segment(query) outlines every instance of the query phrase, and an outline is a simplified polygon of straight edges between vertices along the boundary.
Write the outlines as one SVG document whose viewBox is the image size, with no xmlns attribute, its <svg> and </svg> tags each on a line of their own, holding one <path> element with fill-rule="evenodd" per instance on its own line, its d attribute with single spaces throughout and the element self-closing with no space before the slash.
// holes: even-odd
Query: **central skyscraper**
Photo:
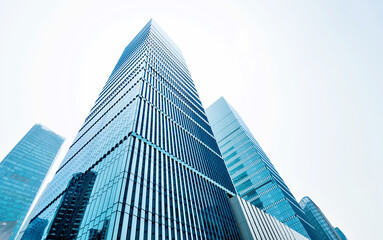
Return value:
<svg viewBox="0 0 383 240">
<path fill-rule="evenodd" d="M 239 239 L 240 235 L 227 197 L 235 195 L 235 189 L 219 150 L 193 82 L 181 52 L 159 27 L 151 20 L 126 48 L 80 130 L 56 174 L 35 210 L 31 221 L 22 239 L 200 239 Z"/>
</svg>

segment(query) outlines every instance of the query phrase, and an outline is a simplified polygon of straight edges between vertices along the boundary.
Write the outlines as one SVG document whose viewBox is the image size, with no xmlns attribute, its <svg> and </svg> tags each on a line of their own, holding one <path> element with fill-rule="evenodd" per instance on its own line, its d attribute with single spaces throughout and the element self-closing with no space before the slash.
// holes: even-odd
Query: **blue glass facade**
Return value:
<svg viewBox="0 0 383 240">
<path fill-rule="evenodd" d="M 347 238 L 341 230 L 337 227 L 335 227 L 335 230 L 338 235 L 341 239 L 342 240 L 347 240 Z"/>
<path fill-rule="evenodd" d="M 229 105 L 225 99 L 221 97 L 206 110 L 210 122 L 224 160 L 239 196 L 251 203 L 260 209 L 275 217 L 280 221 L 304 236 L 308 238 L 311 231 L 314 231 L 311 225 L 306 222 L 304 212 L 300 209 L 299 205 L 294 197 L 256 140 L 235 110 Z"/>
<path fill-rule="evenodd" d="M 42 238 L 51 239 L 239 239 L 240 235 L 227 196 L 235 194 L 235 189 L 220 153 L 197 92 L 181 52 L 152 19 L 127 46 L 75 139 L 56 174 L 35 211 L 23 239 L 33 239 L 42 232 Z M 54 223 L 65 222 L 65 227 Z M 75 197 L 73 192 L 82 193 Z M 26 234 L 32 232 L 39 234 Z"/>
<path fill-rule="evenodd" d="M 341 240 L 341 238 L 337 233 L 334 228 L 326 217 L 317 205 L 308 197 L 304 197 L 299 203 L 301 207 L 304 211 L 306 214 L 308 221 L 315 227 L 316 231 L 315 230 L 317 239 L 326 240 Z"/>
<path fill-rule="evenodd" d="M 28 132 L 16 145 L 0 164 L 0 222 L 3 222 L 2 225 L 13 225 L 12 233 L 9 239 L 14 239 L 40 187 L 64 140 L 59 136 L 46 128 L 39 124 L 35 124 Z M 18 222 L 14 224 L 7 223 Z M 8 239 L 4 237 L 3 239 Z"/>
</svg>

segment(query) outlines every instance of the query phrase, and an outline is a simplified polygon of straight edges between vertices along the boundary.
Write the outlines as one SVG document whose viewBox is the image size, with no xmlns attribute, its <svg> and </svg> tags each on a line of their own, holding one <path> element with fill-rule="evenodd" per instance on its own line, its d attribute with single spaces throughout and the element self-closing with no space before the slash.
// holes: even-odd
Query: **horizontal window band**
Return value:
<svg viewBox="0 0 383 240">
<path fill-rule="evenodd" d="M 168 102 L 185 116 L 191 121 L 195 124 L 202 130 L 207 133 L 210 137 L 214 139 L 214 136 L 193 119 L 180 108 L 174 103 L 169 99 L 161 92 L 151 84 L 148 80 L 144 79 L 144 82 L 147 84 L 156 92 Z M 196 113 L 193 109 L 189 108 L 189 109 L 205 123 L 209 126 L 207 122 L 202 118 L 198 115 Z M 179 98 L 173 93 L 171 94 L 177 98 Z M 188 107 L 184 102 L 183 104 L 187 107 Z M 183 100 L 179 99 L 177 99 L 181 101 Z M 171 93 L 171 90 L 167 90 L 170 91 Z"/>
<path fill-rule="evenodd" d="M 137 81 L 116 101 L 113 105 L 109 107 L 109 109 L 105 111 L 105 113 L 98 118 L 83 134 L 74 141 L 70 147 L 71 149 L 82 137 L 83 136 L 104 116 L 123 98 L 127 95 L 132 88 L 137 85 L 137 83 L 142 79 L 137 79 Z M 124 88 L 126 86 L 134 80 L 134 76 L 132 79 L 125 83 L 127 84 L 117 92 L 116 95 L 121 92 Z M 79 132 L 91 121 L 89 120 L 80 130 Z M 112 97 L 108 103 L 114 99 Z M 98 115 L 96 115 L 91 118 L 94 119 L 92 118 Z M 99 110 L 101 111 L 103 108 Z M 105 104 L 104 108 L 106 106 Z"/>
<path fill-rule="evenodd" d="M 85 147 L 103 130 L 119 115 L 130 105 L 136 100 L 139 98 L 139 95 L 137 95 L 123 108 L 102 128 L 86 143 L 71 157 L 56 171 L 56 174 L 69 162 Z"/>
<path fill-rule="evenodd" d="M 128 135 L 123 138 L 119 141 L 109 150 L 101 157 L 91 166 L 83 173 L 86 173 L 90 171 L 94 168 L 102 161 L 112 152 L 117 148 L 125 141 L 127 140 L 130 135 L 129 133 Z M 56 197 L 45 207 L 34 217 L 32 218 L 31 222 L 47 209 L 50 206 L 61 196 L 67 191 L 67 188 L 64 190 Z M 57 172 L 56 173 L 57 175 Z"/>
<path fill-rule="evenodd" d="M 137 139 L 146 143 L 152 147 L 156 149 L 167 156 L 175 160 L 179 163 L 198 175 L 204 179 L 212 183 L 216 186 L 225 191 L 230 197 L 230 195 L 232 196 L 236 195 L 235 193 L 229 190 L 213 180 L 184 162 L 181 160 L 170 154 L 169 153 L 158 146 L 149 141 L 138 134 L 134 132 L 131 132 L 131 136 L 135 137 Z"/>
<path fill-rule="evenodd" d="M 222 156 L 221 156 L 208 146 L 195 136 L 182 126 L 169 116 L 160 109 L 154 105 L 148 100 L 144 97 L 143 96 L 139 96 L 142 100 L 151 106 L 156 110 L 162 115 L 168 119 L 174 124 L 184 131 L 185 132 L 195 140 L 210 151 L 222 160 L 224 164 L 224 162 Z"/>
</svg>

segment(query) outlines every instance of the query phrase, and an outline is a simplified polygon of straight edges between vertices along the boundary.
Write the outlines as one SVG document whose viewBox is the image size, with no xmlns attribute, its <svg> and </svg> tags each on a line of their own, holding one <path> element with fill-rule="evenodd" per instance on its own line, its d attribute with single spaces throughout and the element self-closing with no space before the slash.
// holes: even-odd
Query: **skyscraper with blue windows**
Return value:
<svg viewBox="0 0 383 240">
<path fill-rule="evenodd" d="M 0 239 L 14 239 L 44 179 L 60 148 L 64 140 L 63 138 L 40 124 L 35 124 L 28 132 L 16 145 L 4 159 L 0 164 Z"/>
<path fill-rule="evenodd" d="M 35 210 L 31 221 L 22 239 L 197 239 L 240 239 L 240 234 L 231 209 L 228 196 L 234 196 L 236 192 L 214 137 L 187 66 L 181 52 L 152 19 L 139 33 L 125 49 L 64 159 L 56 174 Z"/>
<path fill-rule="evenodd" d="M 341 239 L 342 240 L 347 240 L 347 238 L 343 232 L 337 227 L 335 227 L 335 230 L 338 235 Z"/>
<path fill-rule="evenodd" d="M 280 221 L 296 231 L 306 237 L 312 237 L 314 229 L 307 221 L 304 213 L 281 177 L 239 115 L 228 103 L 223 97 L 222 97 L 206 109 L 207 115 L 220 149 L 222 156 L 225 161 L 234 184 L 239 196 L 269 214 L 276 217 Z"/>
<path fill-rule="evenodd" d="M 308 221 L 315 227 L 317 239 L 326 240 L 342 240 L 342 239 L 326 217 L 320 209 L 310 198 L 306 196 L 306 197 L 302 198 L 302 199 L 299 203 L 301 207 L 306 214 Z"/>
</svg>

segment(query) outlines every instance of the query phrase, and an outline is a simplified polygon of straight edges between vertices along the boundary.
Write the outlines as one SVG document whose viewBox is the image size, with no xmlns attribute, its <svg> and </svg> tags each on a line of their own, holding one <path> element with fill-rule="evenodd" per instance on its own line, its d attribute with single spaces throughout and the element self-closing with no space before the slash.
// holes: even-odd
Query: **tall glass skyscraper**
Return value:
<svg viewBox="0 0 383 240">
<path fill-rule="evenodd" d="M 335 227 L 335 230 L 338 235 L 341 239 L 342 240 L 347 240 L 347 238 L 343 232 L 337 227 Z"/>
<path fill-rule="evenodd" d="M 260 209 L 275 217 L 280 221 L 304 236 L 309 237 L 314 229 L 306 220 L 304 212 L 300 208 L 296 200 L 258 143 L 236 111 L 231 107 L 223 97 L 222 97 L 206 109 L 209 120 L 223 157 L 225 161 L 234 184 L 239 196 L 251 203 Z"/>
<path fill-rule="evenodd" d="M 234 196 L 236 192 L 214 137 L 190 74 L 181 52 L 156 23 L 150 21 L 139 33 L 125 49 L 69 150 L 55 176 L 42 198 L 22 239 L 213 239 L 239 239 L 240 235 L 230 205 L 228 196 Z"/>
<path fill-rule="evenodd" d="M 326 240 L 342 240 L 340 236 L 339 236 L 334 228 L 326 217 L 320 209 L 310 198 L 306 196 L 299 203 L 301 207 L 304 211 L 306 214 L 308 221 L 315 227 L 317 236 L 317 239 Z"/>
<path fill-rule="evenodd" d="M 5 158 L 0 163 L 0 239 L 14 239 L 41 185 L 62 144 L 64 139 L 40 124 L 35 124 L 28 132 L 17 144 Z"/>
</svg>

